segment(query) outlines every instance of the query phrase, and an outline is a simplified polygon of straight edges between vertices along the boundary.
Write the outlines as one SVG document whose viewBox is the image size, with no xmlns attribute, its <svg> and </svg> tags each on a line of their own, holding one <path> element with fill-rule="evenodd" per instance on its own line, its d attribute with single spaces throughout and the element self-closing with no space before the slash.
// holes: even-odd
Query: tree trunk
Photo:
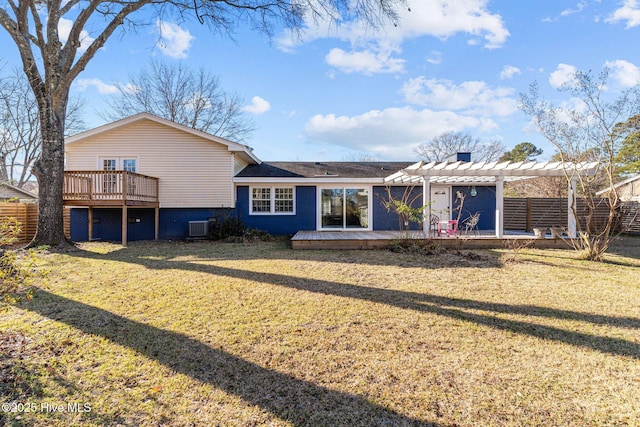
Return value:
<svg viewBox="0 0 640 427">
<path fill-rule="evenodd" d="M 33 171 L 38 181 L 39 193 L 38 221 L 36 233 L 29 247 L 46 245 L 56 249 L 64 249 L 70 245 L 64 234 L 63 211 L 64 147 L 64 125 L 66 109 L 66 104 L 63 100 L 55 109 L 50 103 L 46 102 L 46 108 L 40 108 L 40 115 L 42 142 L 41 154 L 34 164 Z"/>
</svg>

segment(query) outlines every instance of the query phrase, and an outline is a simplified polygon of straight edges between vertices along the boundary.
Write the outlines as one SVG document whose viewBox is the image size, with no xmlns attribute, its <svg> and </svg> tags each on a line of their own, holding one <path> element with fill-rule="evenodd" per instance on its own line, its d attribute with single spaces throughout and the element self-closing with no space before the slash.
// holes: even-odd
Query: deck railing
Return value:
<svg viewBox="0 0 640 427">
<path fill-rule="evenodd" d="M 127 171 L 64 171 L 64 177 L 63 200 L 68 201 L 128 202 L 153 203 L 158 202 L 158 178 Z"/>
</svg>

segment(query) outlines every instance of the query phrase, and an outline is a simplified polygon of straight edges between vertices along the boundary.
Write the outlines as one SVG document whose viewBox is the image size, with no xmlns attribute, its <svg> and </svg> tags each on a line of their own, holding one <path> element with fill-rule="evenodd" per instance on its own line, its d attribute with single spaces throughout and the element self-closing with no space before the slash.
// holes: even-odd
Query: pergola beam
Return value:
<svg viewBox="0 0 640 427">
<path fill-rule="evenodd" d="M 598 166 L 597 162 L 572 163 L 568 162 L 451 162 L 437 162 L 425 163 L 421 161 L 408 167 L 385 178 L 385 183 L 396 184 L 414 184 L 423 183 L 423 203 L 428 206 L 430 199 L 430 185 L 436 184 L 449 185 L 485 185 L 495 183 L 496 187 L 496 198 L 495 229 L 497 238 L 503 238 L 504 216 L 503 208 L 504 202 L 504 183 L 539 177 L 570 177 L 568 184 L 568 222 L 567 233 L 571 238 L 576 238 L 577 220 L 575 213 L 577 186 L 577 175 L 594 175 Z M 430 223 L 430 214 L 425 217 L 424 229 L 428 230 Z"/>
<path fill-rule="evenodd" d="M 406 182 L 407 178 L 422 177 L 430 177 L 432 182 L 434 177 L 452 177 L 460 180 L 466 177 L 481 177 L 482 181 L 490 179 L 494 182 L 496 177 L 503 177 L 507 180 L 512 180 L 550 176 L 566 176 L 571 175 L 576 171 L 583 174 L 593 174 L 597 168 L 598 162 L 573 163 L 551 162 L 479 162 L 453 162 L 427 163 L 419 162 L 385 178 L 385 182 Z"/>
</svg>

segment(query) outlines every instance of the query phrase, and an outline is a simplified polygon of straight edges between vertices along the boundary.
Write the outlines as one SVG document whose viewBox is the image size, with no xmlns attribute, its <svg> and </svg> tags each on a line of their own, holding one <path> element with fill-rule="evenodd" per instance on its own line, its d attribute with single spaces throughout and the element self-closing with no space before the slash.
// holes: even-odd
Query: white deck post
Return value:
<svg viewBox="0 0 640 427">
<path fill-rule="evenodd" d="M 430 231 L 431 216 L 430 201 L 430 178 L 427 176 L 423 176 L 423 206 L 425 206 L 425 211 L 423 214 L 423 233 L 425 237 L 429 237 Z"/>
<path fill-rule="evenodd" d="M 504 234 L 504 208 L 503 210 L 504 202 L 504 178 L 501 176 L 496 176 L 496 203 L 495 232 L 497 238 L 502 239 Z"/>
<path fill-rule="evenodd" d="M 576 216 L 577 210 L 577 200 L 576 196 L 577 192 L 577 177 L 573 176 L 570 181 L 568 187 L 568 226 L 567 233 L 570 238 L 577 238 L 577 220 Z"/>
</svg>

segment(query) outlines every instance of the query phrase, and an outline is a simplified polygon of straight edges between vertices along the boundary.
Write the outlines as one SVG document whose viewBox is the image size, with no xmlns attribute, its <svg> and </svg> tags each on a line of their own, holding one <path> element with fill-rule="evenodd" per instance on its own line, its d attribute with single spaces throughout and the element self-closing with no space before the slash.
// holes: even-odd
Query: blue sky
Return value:
<svg viewBox="0 0 640 427">
<path fill-rule="evenodd" d="M 90 127 L 104 124 L 96 112 L 105 107 L 104 100 L 114 95 L 113 83 L 127 84 L 128 75 L 149 64 L 151 58 L 180 62 L 192 68 L 205 67 L 220 78 L 223 89 L 237 94 L 246 101 L 246 110 L 258 126 L 248 143 L 262 160 L 357 160 L 365 155 L 381 160 L 418 160 L 413 148 L 446 131 L 465 131 L 484 140 L 499 140 L 508 148 L 527 140 L 544 149 L 543 161 L 554 153 L 517 107 L 518 95 L 537 80 L 545 98 L 558 103 L 572 102 L 556 90 L 577 70 L 599 72 L 605 65 L 611 69 L 610 92 L 640 83 L 640 1 L 543 0 L 539 1 L 408 0 L 411 11 L 402 11 L 400 25 L 379 32 L 365 31 L 356 23 L 329 28 L 325 22 L 307 26 L 301 42 L 284 32 L 276 32 L 272 38 L 240 27 L 232 40 L 213 33 L 196 22 L 153 22 L 135 33 L 115 34 L 74 83 L 72 91 L 88 99 L 85 120 Z M 0 33 L 0 41 L 5 62 L 17 65 L 15 49 L 4 32 Z"/>
</svg>

